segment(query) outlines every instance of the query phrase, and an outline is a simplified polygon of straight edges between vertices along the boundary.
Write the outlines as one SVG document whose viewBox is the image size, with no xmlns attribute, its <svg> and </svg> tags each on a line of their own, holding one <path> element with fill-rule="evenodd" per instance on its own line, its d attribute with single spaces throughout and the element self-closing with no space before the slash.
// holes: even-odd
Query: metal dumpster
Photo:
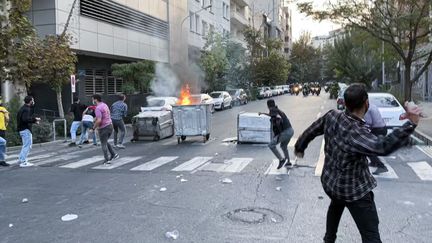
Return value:
<svg viewBox="0 0 432 243">
<path fill-rule="evenodd" d="M 142 138 L 153 138 L 154 141 L 173 136 L 174 132 L 173 127 L 173 116 L 171 111 L 145 111 L 140 113 L 132 118 L 133 136 L 133 141 L 138 141 Z"/>
<path fill-rule="evenodd" d="M 269 116 L 263 115 L 258 115 L 258 113 L 241 113 L 238 115 L 237 134 L 238 138 L 238 143 L 270 143 L 273 137 L 273 133 L 271 124 Z"/>
<path fill-rule="evenodd" d="M 175 136 L 176 134 L 179 144 L 183 141 L 189 136 L 202 136 L 204 143 L 209 140 L 210 136 L 211 128 L 211 105 L 205 104 L 199 104 L 195 105 L 177 105 L 173 106 L 174 126 Z"/>
</svg>

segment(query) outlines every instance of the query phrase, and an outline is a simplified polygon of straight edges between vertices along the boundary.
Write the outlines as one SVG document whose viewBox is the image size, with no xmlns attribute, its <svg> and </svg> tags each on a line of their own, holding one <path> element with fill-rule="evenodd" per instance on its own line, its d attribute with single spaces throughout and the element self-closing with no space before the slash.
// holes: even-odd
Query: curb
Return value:
<svg viewBox="0 0 432 243">
<path fill-rule="evenodd" d="M 431 137 L 420 131 L 416 130 L 414 132 L 414 136 L 425 143 L 425 145 L 432 145 L 432 137 Z"/>
</svg>

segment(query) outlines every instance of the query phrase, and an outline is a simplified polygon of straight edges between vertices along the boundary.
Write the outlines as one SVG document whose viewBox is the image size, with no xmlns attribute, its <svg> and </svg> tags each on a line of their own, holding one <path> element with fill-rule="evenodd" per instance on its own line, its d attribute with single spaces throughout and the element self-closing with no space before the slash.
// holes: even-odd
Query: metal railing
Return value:
<svg viewBox="0 0 432 243">
<path fill-rule="evenodd" d="M 64 126 L 64 141 L 67 141 L 67 123 L 66 119 L 54 119 L 53 122 L 53 141 L 56 141 L 56 123 L 59 122 L 63 122 Z"/>
</svg>

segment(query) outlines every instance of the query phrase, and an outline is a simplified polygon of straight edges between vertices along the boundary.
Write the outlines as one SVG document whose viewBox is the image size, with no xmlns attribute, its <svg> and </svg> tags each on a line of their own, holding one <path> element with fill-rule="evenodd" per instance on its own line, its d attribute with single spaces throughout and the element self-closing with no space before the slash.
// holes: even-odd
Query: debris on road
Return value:
<svg viewBox="0 0 432 243">
<path fill-rule="evenodd" d="M 224 184 L 232 184 L 233 181 L 232 180 L 228 178 L 225 178 L 220 181 Z"/>
<path fill-rule="evenodd" d="M 216 153 L 215 152 L 215 156 L 218 156 L 220 154 Z"/>
<path fill-rule="evenodd" d="M 162 187 L 161 189 L 160 187 L 160 192 L 164 192 L 168 190 L 167 189 L 166 187 Z"/>
<path fill-rule="evenodd" d="M 65 222 L 74 220 L 78 218 L 78 215 L 74 214 L 67 214 L 63 216 L 62 215 L 61 220 Z"/>
<path fill-rule="evenodd" d="M 9 228 L 13 227 L 14 225 L 13 224 L 9 224 Z"/>
<path fill-rule="evenodd" d="M 184 176 L 181 174 L 179 175 L 177 175 L 176 178 L 180 178 Z"/>
<path fill-rule="evenodd" d="M 166 238 L 176 240 L 179 236 L 179 231 L 177 230 L 175 230 L 171 232 L 166 232 L 165 235 Z"/>
<path fill-rule="evenodd" d="M 182 182 L 187 182 L 188 180 L 183 178 L 179 181 Z"/>
<path fill-rule="evenodd" d="M 28 201 L 28 199 L 27 198 L 23 198 L 22 201 L 22 203 L 27 203 Z"/>
<path fill-rule="evenodd" d="M 281 191 L 282 188 L 280 187 L 276 187 L 276 191 Z"/>
<path fill-rule="evenodd" d="M 276 219 L 272 217 L 271 220 L 273 223 L 277 223 L 277 220 Z"/>
</svg>

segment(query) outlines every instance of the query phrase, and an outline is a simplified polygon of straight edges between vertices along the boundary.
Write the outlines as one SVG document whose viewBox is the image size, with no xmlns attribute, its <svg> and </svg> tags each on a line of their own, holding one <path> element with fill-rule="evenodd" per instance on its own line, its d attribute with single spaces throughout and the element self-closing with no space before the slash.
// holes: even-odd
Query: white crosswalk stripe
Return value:
<svg viewBox="0 0 432 243">
<path fill-rule="evenodd" d="M 112 161 L 112 164 L 110 165 L 101 165 L 94 167 L 93 168 L 93 169 L 97 169 L 108 170 L 116 168 L 127 164 L 138 160 L 144 158 L 141 156 L 137 157 L 122 157 L 116 160 Z"/>
<path fill-rule="evenodd" d="M 419 162 L 411 162 L 407 164 L 413 169 L 413 170 L 420 179 L 423 180 L 432 181 L 432 168 L 426 161 L 423 161 Z"/>
<path fill-rule="evenodd" d="M 49 158 L 58 154 L 56 153 L 52 152 L 54 153 L 43 154 L 35 156 L 32 156 L 28 157 L 28 161 L 33 163 L 33 161 L 35 161 L 43 159 Z M 7 163 L 14 165 L 12 164 L 17 164 L 19 161 L 19 159 L 14 160 Z"/>
<path fill-rule="evenodd" d="M 134 171 L 151 171 L 155 169 L 173 161 L 177 159 L 178 157 L 174 156 L 176 157 L 160 157 L 151 161 L 135 167 L 130 170 Z"/>
<path fill-rule="evenodd" d="M 41 161 L 35 163 L 36 166 L 40 166 L 52 163 L 59 161 L 66 161 L 76 159 L 78 159 L 81 155 L 76 154 L 74 155 L 67 154 L 65 155 L 58 155 L 48 159 Z"/>
<path fill-rule="evenodd" d="M 209 162 L 213 157 L 196 157 L 192 159 L 186 162 L 185 162 L 178 166 L 171 170 L 174 171 L 192 171 Z"/>
<path fill-rule="evenodd" d="M 223 163 L 211 163 L 207 164 L 198 170 L 207 171 L 223 172 L 228 173 L 238 173 L 242 171 L 249 163 L 253 161 L 253 158 L 233 158 L 229 160 L 227 160 Z"/>
<path fill-rule="evenodd" d="M 69 168 L 73 169 L 78 168 L 89 165 L 94 163 L 101 162 L 105 159 L 104 158 L 103 156 L 96 156 L 89 158 L 85 159 L 75 162 L 70 163 L 59 167 L 64 168 Z"/>
<path fill-rule="evenodd" d="M 277 167 L 279 165 L 279 161 L 276 159 L 272 161 L 272 163 L 265 173 L 267 175 L 285 175 L 289 174 L 289 170 L 288 169 L 284 167 L 278 170 Z"/>
<path fill-rule="evenodd" d="M 392 179 L 396 179 L 400 178 L 398 176 L 392 167 L 386 162 L 385 158 L 381 157 L 380 158 L 380 159 L 386 167 L 387 167 L 388 171 L 384 173 L 380 173 L 379 175 L 375 175 L 373 176 L 379 178 Z M 371 173 L 375 171 L 376 169 L 377 168 L 371 167 L 369 167 Z"/>
</svg>

